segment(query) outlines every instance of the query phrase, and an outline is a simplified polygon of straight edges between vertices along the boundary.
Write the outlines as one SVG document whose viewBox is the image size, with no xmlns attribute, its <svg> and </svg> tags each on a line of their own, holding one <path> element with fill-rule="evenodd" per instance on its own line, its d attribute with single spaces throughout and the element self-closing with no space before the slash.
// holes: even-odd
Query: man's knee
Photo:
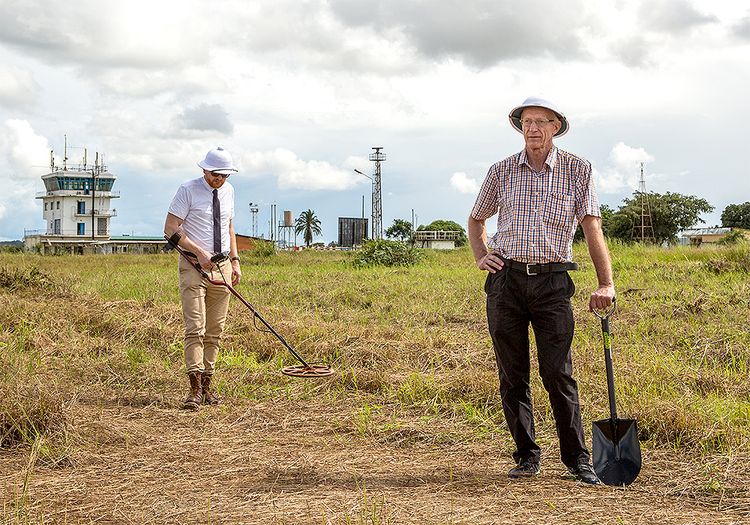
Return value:
<svg viewBox="0 0 750 525">
<path fill-rule="evenodd" d="M 540 368 L 540 376 L 545 387 L 549 392 L 551 389 L 558 390 L 565 389 L 576 385 L 571 373 L 566 366 L 542 366 Z"/>
</svg>

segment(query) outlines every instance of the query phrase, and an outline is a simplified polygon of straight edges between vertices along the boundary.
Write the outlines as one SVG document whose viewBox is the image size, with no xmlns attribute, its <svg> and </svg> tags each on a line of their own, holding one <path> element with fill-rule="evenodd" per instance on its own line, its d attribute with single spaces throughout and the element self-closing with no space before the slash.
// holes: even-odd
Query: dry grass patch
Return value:
<svg viewBox="0 0 750 525">
<path fill-rule="evenodd" d="M 3 482 L 2 523 L 172 522 L 357 523 L 740 523 L 750 518 L 747 483 L 750 450 L 747 371 L 750 357 L 750 333 L 743 329 L 750 314 L 750 285 L 742 265 L 746 252 L 632 248 L 614 245 L 613 259 L 620 296 L 618 312 L 612 321 L 617 389 L 622 417 L 636 417 L 642 431 L 645 471 L 631 488 L 588 491 L 561 480 L 555 431 L 547 396 L 535 371 L 531 378 L 538 437 L 544 449 L 544 474 L 532 483 L 510 484 L 505 477 L 513 446 L 506 429 L 499 400 L 497 372 L 484 318 L 483 275 L 474 268 L 469 251 L 430 255 L 422 264 L 408 268 L 351 268 L 343 254 L 295 253 L 262 258 L 242 255 L 247 270 L 239 290 L 308 361 L 327 360 L 338 372 L 326 380 L 292 380 L 278 371 L 295 360 L 272 335 L 257 331 L 248 309 L 233 300 L 214 383 L 227 404 L 190 414 L 177 409 L 186 389 L 182 358 L 182 322 L 177 292 L 174 256 L 44 257 L 0 254 L 0 345 L 0 413 L 4 443 L 0 451 L 0 471 L 10 473 Z M 591 264 L 576 273 L 574 364 L 580 388 L 585 428 L 608 413 L 600 324 L 586 309 L 586 298 L 596 282 Z M 710 259 L 732 262 L 718 273 L 705 266 Z M 583 248 L 577 245 L 575 259 L 586 262 Z"/>
</svg>

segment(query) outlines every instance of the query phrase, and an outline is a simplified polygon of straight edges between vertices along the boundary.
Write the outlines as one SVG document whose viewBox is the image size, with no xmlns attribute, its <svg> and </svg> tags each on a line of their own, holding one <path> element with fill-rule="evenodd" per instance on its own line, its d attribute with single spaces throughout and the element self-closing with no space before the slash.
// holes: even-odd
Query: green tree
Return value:
<svg viewBox="0 0 750 525">
<path fill-rule="evenodd" d="M 394 219 L 393 225 L 385 230 L 385 235 L 389 238 L 396 238 L 401 241 L 412 240 L 414 232 L 411 222 L 403 219 Z"/>
<path fill-rule="evenodd" d="M 309 247 L 313 240 L 313 236 L 318 236 L 322 234 L 322 231 L 320 225 L 320 221 L 312 210 L 309 209 L 302 212 L 295 222 L 295 233 L 300 234 L 301 232 L 306 246 Z"/>
<path fill-rule="evenodd" d="M 710 213 L 714 208 L 704 199 L 696 197 L 669 192 L 662 194 L 650 192 L 648 198 L 651 220 L 653 226 L 655 239 L 657 244 L 668 243 L 675 243 L 677 239 L 677 234 L 680 230 L 689 228 L 699 223 L 705 222 L 700 216 L 704 213 Z M 642 210 L 641 205 L 641 196 L 640 192 L 634 192 L 633 197 L 623 201 L 623 205 L 611 217 L 607 229 L 609 236 L 621 239 L 628 242 L 633 240 L 633 229 L 634 225 L 640 224 Z"/>
<path fill-rule="evenodd" d="M 436 220 L 426 226 L 421 225 L 416 229 L 419 231 L 455 231 L 460 232 L 460 236 L 456 241 L 456 246 L 463 246 L 467 244 L 467 236 L 464 228 L 456 222 L 448 220 Z"/>
<path fill-rule="evenodd" d="M 733 227 L 746 229 L 750 229 L 750 202 L 746 202 L 742 204 L 730 204 L 724 209 L 721 216 L 722 227 Z"/>
<path fill-rule="evenodd" d="M 739 244 L 744 244 L 748 241 L 742 229 L 734 229 L 725 236 L 717 241 L 717 245 L 729 246 L 733 246 Z"/>
</svg>

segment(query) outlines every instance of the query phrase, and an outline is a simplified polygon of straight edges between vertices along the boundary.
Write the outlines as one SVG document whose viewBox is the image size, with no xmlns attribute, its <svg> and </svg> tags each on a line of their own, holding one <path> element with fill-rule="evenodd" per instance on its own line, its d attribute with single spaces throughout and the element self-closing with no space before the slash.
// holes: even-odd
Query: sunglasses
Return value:
<svg viewBox="0 0 750 525">
<path fill-rule="evenodd" d="M 223 174 L 215 172 L 209 172 L 212 176 L 216 177 L 220 177 L 224 179 L 228 178 L 231 175 L 229 174 Z"/>
</svg>

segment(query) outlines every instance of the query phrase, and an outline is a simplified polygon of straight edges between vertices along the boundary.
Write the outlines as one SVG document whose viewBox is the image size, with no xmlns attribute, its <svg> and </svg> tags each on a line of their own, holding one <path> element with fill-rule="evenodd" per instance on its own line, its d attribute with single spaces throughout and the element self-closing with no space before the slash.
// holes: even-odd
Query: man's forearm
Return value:
<svg viewBox="0 0 750 525">
<path fill-rule="evenodd" d="M 596 271 L 599 286 L 614 286 L 611 262 L 608 249 L 606 243 L 601 227 L 601 221 L 600 217 L 588 216 L 583 221 L 582 226 L 587 244 L 589 253 Z"/>
<path fill-rule="evenodd" d="M 485 222 L 483 221 L 479 221 L 470 216 L 468 220 L 468 236 L 470 245 L 476 262 L 478 262 L 487 255 L 488 251 L 487 246 L 487 240 Z"/>
<path fill-rule="evenodd" d="M 230 221 L 229 230 L 230 245 L 229 254 L 230 257 L 238 257 L 238 251 L 236 239 L 236 235 L 233 227 L 233 223 Z"/>
</svg>

